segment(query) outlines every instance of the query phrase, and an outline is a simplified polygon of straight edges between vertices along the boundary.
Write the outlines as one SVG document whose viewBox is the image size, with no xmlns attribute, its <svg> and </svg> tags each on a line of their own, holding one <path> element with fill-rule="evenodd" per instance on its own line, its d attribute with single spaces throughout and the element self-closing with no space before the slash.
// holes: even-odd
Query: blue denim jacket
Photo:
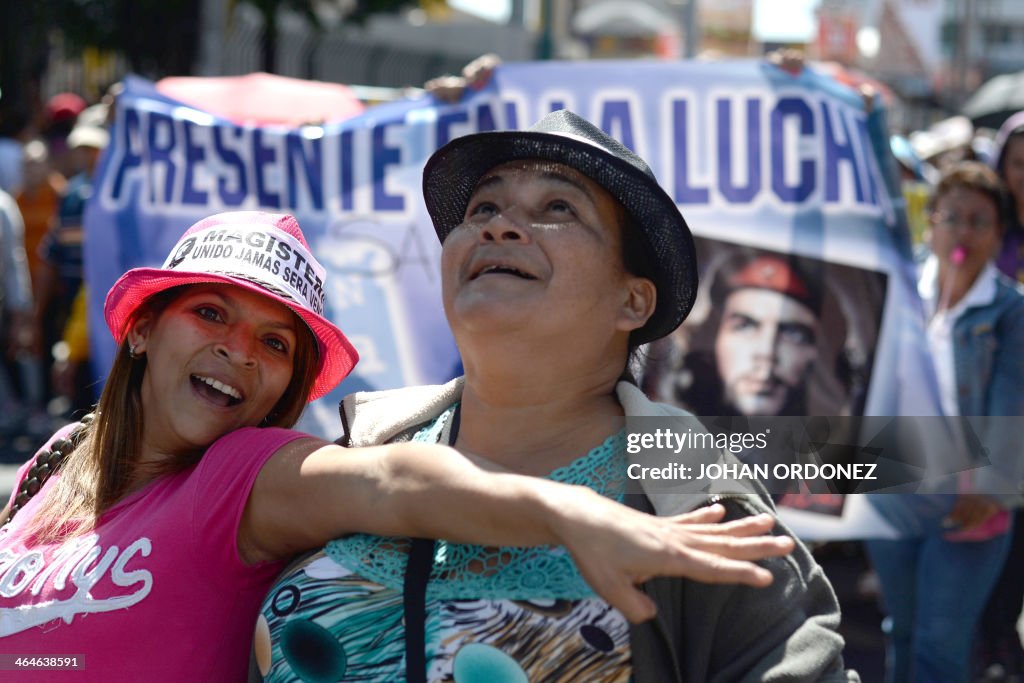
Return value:
<svg viewBox="0 0 1024 683">
<path fill-rule="evenodd" d="M 1024 416 L 1024 288 L 1000 273 L 996 280 L 996 294 L 991 303 L 969 308 L 955 321 L 953 329 L 953 350 L 959 412 L 963 416 Z M 1007 420 L 971 419 L 972 427 L 985 432 L 979 435 L 986 445 L 988 460 L 993 466 L 974 470 L 972 478 L 977 491 L 988 493 L 1006 506 L 1024 506 L 1024 444 L 1014 424 Z M 917 495 L 869 494 L 870 503 L 904 536 L 916 536 L 933 531 L 943 520 L 956 499 L 951 495 Z"/>
<path fill-rule="evenodd" d="M 1024 416 L 1024 288 L 1000 273 L 997 282 L 996 296 L 990 304 L 967 309 L 954 324 L 954 361 L 960 414 L 966 416 L 994 416 L 995 419 L 972 420 L 984 440 L 990 466 L 974 471 L 974 484 L 980 492 L 989 492 L 1006 506 L 1024 506 L 1024 443 L 1020 438 L 1019 420 L 1007 420 L 1004 416 Z"/>
<path fill-rule="evenodd" d="M 997 280 L 997 293 L 992 303 L 967 309 L 954 323 L 954 360 L 960 414 L 967 416 L 1002 416 L 1013 415 L 1024 416 L 1024 289 L 1001 274 Z"/>
</svg>

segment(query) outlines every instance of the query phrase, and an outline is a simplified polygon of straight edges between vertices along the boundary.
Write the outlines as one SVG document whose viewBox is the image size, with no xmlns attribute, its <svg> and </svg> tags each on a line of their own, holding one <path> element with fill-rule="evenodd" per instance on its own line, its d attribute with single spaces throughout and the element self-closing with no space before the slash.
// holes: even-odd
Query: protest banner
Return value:
<svg viewBox="0 0 1024 683">
<path fill-rule="evenodd" d="M 795 400 L 809 412 L 849 415 L 939 414 L 934 377 L 927 355 L 905 230 L 887 169 L 887 135 L 880 112 L 868 113 L 860 95 L 808 67 L 795 76 L 761 60 L 720 62 L 612 62 L 507 64 L 498 68 L 487 86 L 450 105 L 429 97 L 375 106 L 338 124 L 300 127 L 242 126 L 166 97 L 145 80 L 130 77 L 118 101 L 116 125 L 96 178 L 95 193 L 86 213 L 86 277 L 90 286 L 90 328 L 103 330 L 102 296 L 124 269 L 159 263 L 184 229 L 200 217 L 223 210 L 259 209 L 294 213 L 327 273 L 323 311 L 346 332 L 363 357 L 350 379 L 309 409 L 298 427 L 332 439 L 340 432 L 336 406 L 342 396 L 353 391 L 444 381 L 459 372 L 459 359 L 440 306 L 439 248 L 419 192 L 422 165 L 434 150 L 456 136 L 480 131 L 526 127 L 551 110 L 566 107 L 588 118 L 646 158 L 665 189 L 676 200 L 698 241 L 707 281 L 737 252 L 766 264 L 785 262 L 813 274 L 803 283 L 818 319 L 810 372 L 798 371 L 805 395 Z M 701 342 L 697 323 L 708 324 L 714 301 L 697 307 L 692 325 L 673 338 L 675 358 L 714 349 L 707 329 Z M 108 335 L 92 335 L 95 365 L 102 374 L 113 357 Z M 669 392 L 680 390 L 687 369 L 682 364 L 653 379 Z"/>
</svg>

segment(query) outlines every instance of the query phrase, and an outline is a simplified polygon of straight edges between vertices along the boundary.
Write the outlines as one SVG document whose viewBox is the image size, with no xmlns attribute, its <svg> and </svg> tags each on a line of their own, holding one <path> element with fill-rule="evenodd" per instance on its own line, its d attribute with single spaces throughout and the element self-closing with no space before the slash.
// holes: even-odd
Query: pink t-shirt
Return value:
<svg viewBox="0 0 1024 683">
<path fill-rule="evenodd" d="M 195 467 L 179 474 L 163 477 L 128 496 L 106 512 L 93 532 L 60 544 L 26 548 L 23 529 L 40 503 L 42 492 L 30 501 L 0 533 L 0 654 L 9 655 L 79 656 L 84 662 L 85 671 L 0 671 L 0 680 L 9 675 L 17 681 L 205 681 L 244 681 L 255 620 L 262 599 L 283 564 L 278 562 L 246 567 L 237 552 L 237 534 L 243 509 L 258 472 L 275 451 L 303 434 L 288 430 L 247 428 L 228 434 L 213 444 Z"/>
</svg>

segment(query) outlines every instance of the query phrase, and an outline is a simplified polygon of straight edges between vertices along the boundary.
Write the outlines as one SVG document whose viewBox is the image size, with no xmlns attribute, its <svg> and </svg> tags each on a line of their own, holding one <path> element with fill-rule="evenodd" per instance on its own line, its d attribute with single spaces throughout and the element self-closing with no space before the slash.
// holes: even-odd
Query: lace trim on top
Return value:
<svg viewBox="0 0 1024 683">
<path fill-rule="evenodd" d="M 594 593 L 584 581 L 567 550 L 558 546 L 541 546 L 529 548 L 480 546 L 437 541 L 431 578 L 427 588 L 427 599 L 495 599 L 518 600 L 558 599 L 575 600 L 594 597 Z M 327 543 L 325 553 L 339 564 L 378 584 L 401 592 L 410 540 L 406 538 L 357 534 Z M 625 433 L 622 429 L 585 455 L 552 472 L 544 478 L 565 483 L 585 486 L 620 503 L 624 492 L 625 452 Z M 420 430 L 412 440 L 423 442 L 437 442 L 455 409 L 453 405 L 432 423 Z"/>
</svg>

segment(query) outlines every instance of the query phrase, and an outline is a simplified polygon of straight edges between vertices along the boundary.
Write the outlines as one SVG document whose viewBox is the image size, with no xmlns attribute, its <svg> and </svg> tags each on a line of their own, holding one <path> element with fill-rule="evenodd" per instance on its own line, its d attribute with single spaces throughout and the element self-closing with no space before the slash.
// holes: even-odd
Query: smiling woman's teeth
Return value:
<svg viewBox="0 0 1024 683">
<path fill-rule="evenodd" d="M 493 265 L 489 265 L 480 270 L 476 277 L 491 273 L 511 274 L 524 279 L 535 279 L 534 276 L 530 275 L 510 266 Z"/>
<path fill-rule="evenodd" d="M 202 376 L 195 376 L 198 380 L 236 400 L 241 400 L 242 396 L 238 390 L 215 379 Z"/>
</svg>

